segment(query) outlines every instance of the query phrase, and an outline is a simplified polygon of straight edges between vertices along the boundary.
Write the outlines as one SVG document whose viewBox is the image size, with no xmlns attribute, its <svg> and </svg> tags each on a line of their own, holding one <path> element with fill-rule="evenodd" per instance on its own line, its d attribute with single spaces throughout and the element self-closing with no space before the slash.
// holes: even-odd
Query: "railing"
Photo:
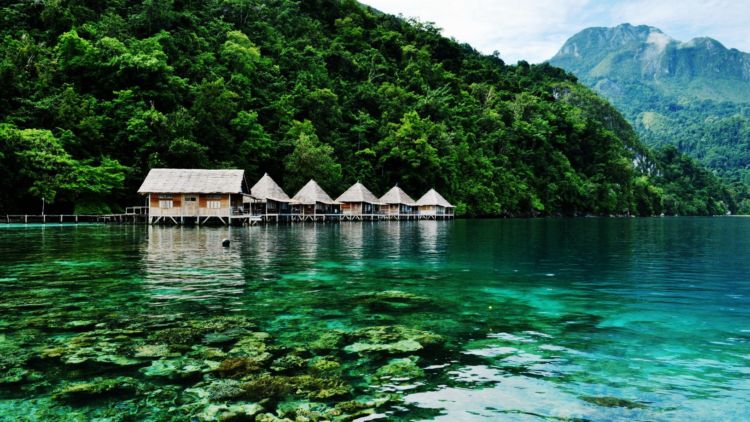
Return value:
<svg viewBox="0 0 750 422">
<path fill-rule="evenodd" d="M 147 206 L 133 206 L 131 207 L 126 207 L 125 215 L 148 215 L 149 213 L 149 207 Z"/>
<path fill-rule="evenodd" d="M 108 216 L 100 215 L 89 215 L 67 214 L 46 214 L 42 215 L 22 214 L 9 214 L 4 216 L 4 218 L 0 217 L 2 223 L 22 223 L 26 224 L 31 223 L 68 223 L 91 222 L 98 222 L 103 221 Z"/>
</svg>

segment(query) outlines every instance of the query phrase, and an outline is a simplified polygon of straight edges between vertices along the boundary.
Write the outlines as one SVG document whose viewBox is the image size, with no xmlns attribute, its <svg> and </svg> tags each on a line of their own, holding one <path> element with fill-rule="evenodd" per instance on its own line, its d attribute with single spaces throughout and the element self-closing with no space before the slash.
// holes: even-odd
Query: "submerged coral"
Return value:
<svg viewBox="0 0 750 422">
<path fill-rule="evenodd" d="M 53 394 L 53 398 L 60 401 L 75 403 L 83 403 L 89 400 L 93 400 L 109 398 L 120 398 L 127 396 L 134 395 L 138 390 L 138 381 L 129 377 L 119 377 L 111 379 L 101 378 L 96 378 L 91 381 L 67 384 L 58 390 Z"/>
<path fill-rule="evenodd" d="M 350 334 L 349 337 L 355 340 L 351 345 L 346 346 L 344 350 L 351 353 L 371 353 L 376 352 L 395 355 L 416 352 L 441 346 L 445 341 L 443 337 L 434 333 L 398 325 L 392 326 L 381 326 L 369 327 L 358 330 Z"/>
<path fill-rule="evenodd" d="M 252 420 L 252 418 L 260 412 L 264 410 L 260 404 L 254 403 L 245 403 L 243 404 L 211 404 L 205 407 L 196 417 L 199 421 L 224 421 L 247 420 Z"/>
<path fill-rule="evenodd" d="M 375 373 L 375 377 L 382 380 L 403 381 L 423 377 L 425 374 L 423 370 L 417 365 L 419 358 L 415 356 L 411 356 L 406 358 L 392 359 L 385 365 L 379 368 Z"/>
<path fill-rule="evenodd" d="M 388 290 L 369 294 L 361 295 L 357 298 L 357 302 L 367 306 L 370 310 L 374 311 L 401 312 L 409 310 L 415 310 L 425 308 L 432 304 L 432 300 L 426 297 L 396 290 Z"/>
</svg>

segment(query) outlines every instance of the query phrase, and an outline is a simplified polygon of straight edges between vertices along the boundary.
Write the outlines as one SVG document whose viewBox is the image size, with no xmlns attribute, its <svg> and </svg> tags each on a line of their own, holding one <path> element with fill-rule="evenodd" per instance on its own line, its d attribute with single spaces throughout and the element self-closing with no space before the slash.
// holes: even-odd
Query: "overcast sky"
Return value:
<svg viewBox="0 0 750 422">
<path fill-rule="evenodd" d="M 443 35 L 468 43 L 484 53 L 490 53 L 497 50 L 506 62 L 513 63 L 522 59 L 534 63 L 541 62 L 552 57 L 567 39 L 582 29 L 593 26 L 615 26 L 621 23 L 643 24 L 657 27 L 677 40 L 686 41 L 696 37 L 707 36 L 716 39 L 729 48 L 750 52 L 750 0 L 359 0 L 384 12 L 431 22 L 443 29 Z"/>
</svg>

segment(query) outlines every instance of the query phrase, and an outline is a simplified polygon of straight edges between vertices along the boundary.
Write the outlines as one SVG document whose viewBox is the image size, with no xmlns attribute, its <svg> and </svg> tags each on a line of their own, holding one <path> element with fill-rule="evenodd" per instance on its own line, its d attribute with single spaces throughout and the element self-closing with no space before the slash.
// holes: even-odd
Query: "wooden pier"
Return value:
<svg viewBox="0 0 750 422">
<path fill-rule="evenodd" d="M 23 214 L 10 214 L 0 217 L 0 224 L 72 224 L 93 223 L 126 224 L 175 225 L 194 225 L 198 226 L 211 225 L 252 226 L 263 224 L 304 223 L 308 222 L 321 223 L 330 223 L 348 221 L 398 221 L 421 220 L 443 220 L 455 218 L 452 214 L 436 215 L 403 214 L 399 215 L 377 214 L 244 214 L 221 216 L 157 216 L 151 217 L 146 213 L 125 212 L 125 213 L 98 215 L 70 214 L 47 214 L 43 215 Z"/>
<path fill-rule="evenodd" d="M 97 214 L 41 214 L 37 215 L 31 214 L 6 214 L 4 218 L 0 218 L 0 223 L 11 224 L 66 224 L 89 223 L 143 223 L 147 222 L 148 214 L 148 207 L 139 206 L 141 207 L 127 207 L 125 213 Z"/>
</svg>

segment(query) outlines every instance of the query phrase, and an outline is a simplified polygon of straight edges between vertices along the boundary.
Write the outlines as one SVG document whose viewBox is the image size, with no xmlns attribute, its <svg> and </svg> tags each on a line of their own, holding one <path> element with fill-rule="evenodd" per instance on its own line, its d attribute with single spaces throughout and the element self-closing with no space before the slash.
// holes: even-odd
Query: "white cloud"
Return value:
<svg viewBox="0 0 750 422">
<path fill-rule="evenodd" d="M 669 1 L 632 0 L 628 2 L 619 2 L 612 8 L 611 16 L 616 16 L 627 22 L 645 24 L 659 28 L 676 39 L 683 41 L 687 41 L 693 38 L 706 36 L 716 39 L 729 48 L 737 48 L 744 51 L 750 51 L 750 2 L 745 0 L 691 0 Z"/>
<path fill-rule="evenodd" d="M 698 36 L 710 36 L 717 39 L 729 47 L 735 47 L 746 51 L 750 50 L 750 1 L 711 0 L 485 0 L 449 1 L 445 0 L 364 0 L 365 3 L 385 12 L 432 22 L 443 29 L 443 34 L 469 44 L 487 54 L 497 49 L 505 61 L 512 63 L 522 59 L 532 62 L 540 62 L 552 57 L 567 39 L 578 31 L 591 26 L 614 26 L 621 23 L 645 24 L 658 27 L 675 38 L 685 40 Z"/>
</svg>

